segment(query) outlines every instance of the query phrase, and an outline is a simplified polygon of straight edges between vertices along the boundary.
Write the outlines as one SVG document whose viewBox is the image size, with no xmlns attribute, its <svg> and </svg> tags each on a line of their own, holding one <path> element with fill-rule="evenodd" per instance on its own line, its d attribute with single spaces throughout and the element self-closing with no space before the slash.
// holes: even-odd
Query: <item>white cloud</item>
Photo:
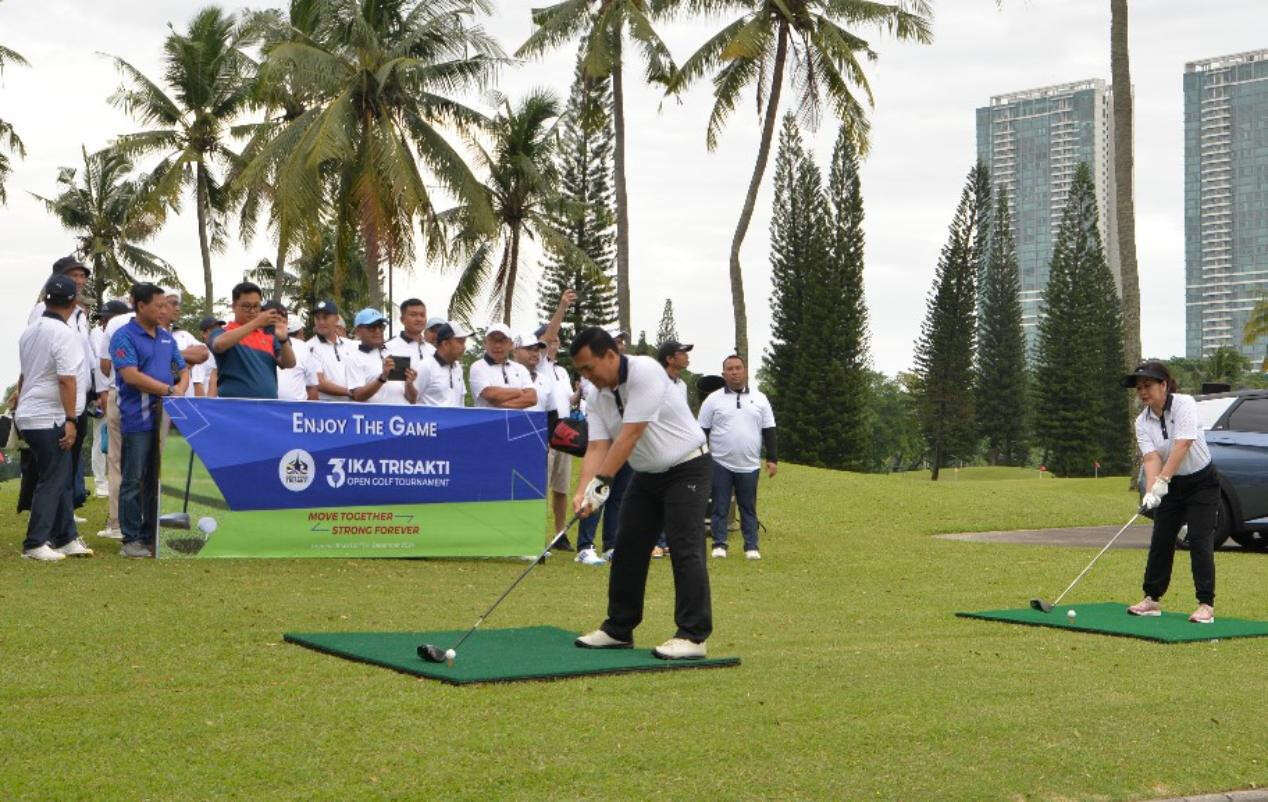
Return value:
<svg viewBox="0 0 1268 802">
<path fill-rule="evenodd" d="M 991 0 L 946 0 L 938 5 L 933 46 L 896 43 L 885 35 L 862 31 L 881 56 L 868 70 L 878 103 L 872 115 L 873 149 L 863 167 L 867 246 L 866 290 L 871 314 L 873 362 L 888 373 L 907 368 L 939 249 L 965 174 L 974 159 L 974 109 L 1001 92 L 1092 77 L 1109 78 L 1109 5 L 1101 0 L 1006 2 L 1000 11 Z M 80 143 L 92 150 L 139 126 L 105 101 L 119 82 L 112 65 L 95 51 L 117 53 L 151 76 L 160 76 L 159 50 L 169 22 L 180 28 L 199 6 L 192 2 L 126 0 L 19 2 L 0 3 L 0 40 L 32 60 L 32 69 L 10 68 L 0 85 L 0 116 L 13 123 L 31 151 L 9 182 L 10 202 L 0 213 L 0 301 L 13 311 L 0 324 L 0 339 L 13 343 L 51 262 L 71 249 L 71 239 L 26 192 L 53 193 L 57 166 L 78 164 Z M 640 82 L 637 62 L 627 70 L 628 164 L 631 211 L 634 328 L 654 332 L 665 297 L 673 297 L 681 336 L 697 343 L 696 369 L 711 369 L 729 351 L 733 341 L 727 267 L 730 241 L 756 154 L 759 127 L 752 98 L 739 107 L 714 154 L 704 148 L 704 126 L 711 106 L 707 81 L 681 101 L 666 101 Z M 1182 72 L 1188 60 L 1264 47 L 1262 0 L 1232 0 L 1218 4 L 1158 0 L 1132 7 L 1132 63 L 1137 109 L 1137 205 L 1144 350 L 1157 356 L 1183 353 Z M 769 170 L 743 252 L 752 349 L 756 355 L 769 339 L 767 236 L 771 195 Z M 550 86 L 563 95 L 571 82 L 573 53 L 561 52 L 504 72 L 499 88 L 514 100 L 532 87 Z M 201 289 L 197 234 L 191 212 L 172 221 L 150 247 L 177 265 L 188 287 Z M 233 241 L 227 253 L 212 257 L 219 295 L 275 247 L 261 236 L 249 248 Z M 397 275 L 396 296 L 417 295 L 443 309 L 455 279 L 420 263 L 409 276 Z M 500 0 L 498 15 L 486 25 L 511 52 L 529 33 L 527 0 Z M 719 24 L 681 21 L 664 26 L 674 56 L 685 59 Z M 532 322 L 537 271 L 535 258 L 524 272 L 517 325 Z M 836 128 L 828 119 L 813 137 L 821 162 L 829 156 Z M 16 374 L 16 347 L 0 349 L 0 378 Z"/>
</svg>

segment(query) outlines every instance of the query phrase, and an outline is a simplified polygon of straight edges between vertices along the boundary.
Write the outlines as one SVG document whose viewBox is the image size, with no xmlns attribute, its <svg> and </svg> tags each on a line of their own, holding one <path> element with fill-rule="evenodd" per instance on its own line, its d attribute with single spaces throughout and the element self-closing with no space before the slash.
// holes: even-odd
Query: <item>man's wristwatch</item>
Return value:
<svg viewBox="0 0 1268 802">
<path fill-rule="evenodd" d="M 380 384 L 384 384 L 389 380 L 384 375 L 380 374 L 377 378 L 377 380 Z"/>
<path fill-rule="evenodd" d="M 172 385 L 168 384 L 166 388 L 165 396 L 169 397 L 173 395 L 174 389 Z"/>
<path fill-rule="evenodd" d="M 604 485 L 612 485 L 613 477 L 609 475 L 596 475 L 594 478 Z"/>
</svg>

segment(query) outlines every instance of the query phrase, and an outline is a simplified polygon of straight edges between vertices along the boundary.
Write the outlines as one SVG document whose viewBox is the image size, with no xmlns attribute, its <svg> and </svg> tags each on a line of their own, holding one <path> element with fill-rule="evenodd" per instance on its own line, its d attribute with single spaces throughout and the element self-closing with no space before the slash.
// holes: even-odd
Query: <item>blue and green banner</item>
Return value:
<svg viewBox="0 0 1268 802">
<path fill-rule="evenodd" d="M 544 516 L 546 436 L 543 412 L 232 399 L 166 398 L 164 406 L 181 437 L 168 436 L 162 460 L 159 553 L 163 557 L 439 556 L 488 557 L 528 555 L 541 548 Z"/>
</svg>

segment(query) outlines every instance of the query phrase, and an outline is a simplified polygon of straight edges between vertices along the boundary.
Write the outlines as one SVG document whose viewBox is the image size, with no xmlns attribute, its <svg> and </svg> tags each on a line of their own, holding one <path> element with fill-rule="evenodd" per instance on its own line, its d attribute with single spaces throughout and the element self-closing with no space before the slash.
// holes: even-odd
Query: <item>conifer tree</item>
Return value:
<svg viewBox="0 0 1268 802">
<path fill-rule="evenodd" d="M 579 55 L 568 104 L 559 125 L 560 144 L 556 163 L 563 208 L 550 216 L 551 223 L 568 234 L 569 241 L 600 267 L 605 277 L 614 278 L 615 211 L 612 185 L 613 161 L 613 138 L 610 77 L 591 78 L 584 74 Z M 566 343 L 572 333 L 588 326 L 611 326 L 617 319 L 616 290 L 614 280 L 599 284 L 582 268 L 544 244 L 545 258 L 538 290 L 538 311 L 542 319 L 549 319 L 554 313 L 563 289 L 572 288 L 578 292 L 578 301 L 566 313 L 561 338 Z M 566 357 L 566 349 L 561 349 L 561 358 Z"/>
<path fill-rule="evenodd" d="M 970 171 L 949 231 L 948 240 L 942 250 L 915 354 L 915 371 L 918 381 L 921 423 L 932 465 L 932 479 L 937 480 L 940 469 L 953 458 L 970 459 L 976 446 L 973 389 L 974 339 L 976 323 L 976 281 L 981 259 L 983 209 L 987 207 L 990 190 L 985 166 L 979 162 Z"/>
<path fill-rule="evenodd" d="M 676 325 L 673 308 L 672 299 L 667 298 L 663 310 L 662 317 L 659 324 L 657 333 L 656 342 L 658 346 L 670 340 L 678 341 L 679 337 Z"/>
<path fill-rule="evenodd" d="M 979 436 L 985 440 L 988 458 L 991 463 L 1021 466 L 1027 464 L 1029 449 L 1028 439 L 1029 399 L 1018 268 L 1007 195 L 1004 190 L 998 190 L 991 227 L 989 251 L 979 292 L 980 302 L 977 336 L 976 407 Z"/>
</svg>

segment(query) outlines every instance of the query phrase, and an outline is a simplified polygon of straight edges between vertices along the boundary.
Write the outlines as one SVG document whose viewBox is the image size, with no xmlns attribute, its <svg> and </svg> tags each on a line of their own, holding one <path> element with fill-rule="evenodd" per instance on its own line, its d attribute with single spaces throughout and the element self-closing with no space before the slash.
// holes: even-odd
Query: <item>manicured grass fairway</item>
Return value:
<svg viewBox="0 0 1268 802">
<path fill-rule="evenodd" d="M 454 688 L 282 644 L 283 631 L 465 629 L 521 568 L 511 562 L 284 560 L 122 561 L 114 544 L 88 537 L 97 557 L 45 567 L 17 559 L 24 517 L 0 516 L 6 544 L 0 563 L 0 798 L 636 798 L 1131 799 L 1268 785 L 1263 705 L 1268 643 L 1258 639 L 1177 646 L 961 619 L 953 611 L 1023 605 L 1031 596 L 1057 594 L 1096 550 L 950 542 L 931 538 L 932 533 L 1120 523 L 1136 503 L 1124 479 L 927 481 L 786 467 L 760 490 L 764 561 L 710 561 L 716 628 L 710 651 L 743 656 L 741 668 Z M 490 625 L 590 628 L 603 617 L 606 572 L 557 559 L 543 566 L 499 609 Z M 1268 555 L 1220 553 L 1218 613 L 1268 619 Z M 1137 600 L 1144 553 L 1133 549 L 1108 553 L 1068 601 Z M 640 646 L 672 635 L 670 565 L 655 561 Z M 1193 602 L 1186 558 L 1180 554 L 1170 606 L 1187 611 Z M 11 511 L 17 483 L 0 485 L 0 508 Z M 95 501 L 87 531 L 98 529 L 103 507 Z"/>
</svg>

